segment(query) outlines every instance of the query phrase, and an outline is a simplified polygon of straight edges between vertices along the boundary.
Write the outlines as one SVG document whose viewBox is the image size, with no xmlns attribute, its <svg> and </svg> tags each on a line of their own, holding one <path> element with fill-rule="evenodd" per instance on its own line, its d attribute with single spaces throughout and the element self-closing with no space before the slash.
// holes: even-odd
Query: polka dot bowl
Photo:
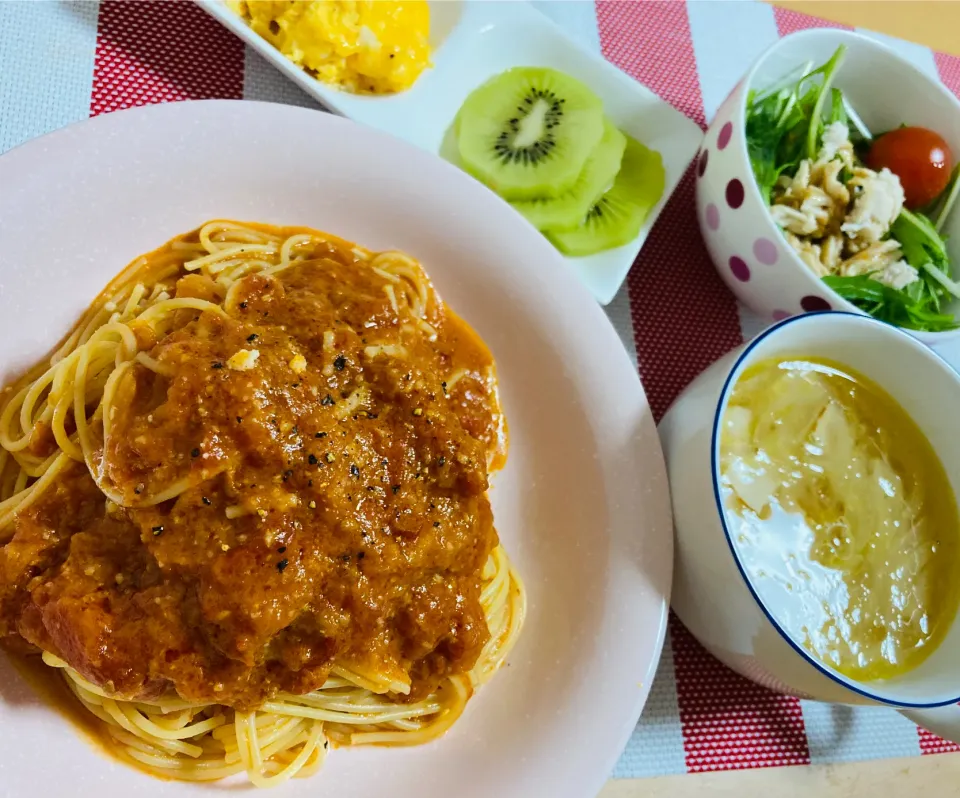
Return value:
<svg viewBox="0 0 960 798">
<path fill-rule="evenodd" d="M 764 89 L 808 62 L 819 64 L 827 61 L 841 43 L 847 45 L 847 54 L 833 84 L 842 89 L 870 131 L 884 131 L 906 124 L 928 127 L 944 137 L 954 154 L 960 158 L 960 103 L 936 78 L 929 76 L 880 43 L 848 31 L 817 28 L 784 37 L 762 55 L 721 106 L 706 135 L 696 163 L 698 220 L 708 249 L 721 278 L 743 303 L 769 321 L 778 321 L 800 313 L 833 309 L 861 313 L 859 309 L 827 287 L 800 259 L 777 228 L 754 179 L 745 139 L 745 116 L 747 93 L 752 88 Z M 960 207 L 955 206 L 944 229 L 955 279 L 960 278 Z M 922 332 L 908 331 L 930 345 L 960 338 L 960 331 Z M 960 319 L 960 300 L 947 309 Z"/>
</svg>

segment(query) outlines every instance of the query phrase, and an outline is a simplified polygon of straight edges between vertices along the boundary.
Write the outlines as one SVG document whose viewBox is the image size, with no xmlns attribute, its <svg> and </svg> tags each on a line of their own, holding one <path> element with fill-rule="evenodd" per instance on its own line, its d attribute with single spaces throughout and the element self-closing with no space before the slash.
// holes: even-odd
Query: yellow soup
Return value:
<svg viewBox="0 0 960 798">
<path fill-rule="evenodd" d="M 731 531 L 746 569 L 762 599 L 788 632 L 822 661 L 851 678 L 865 681 L 890 678 L 915 668 L 936 649 L 950 627 L 960 600 L 958 514 L 954 494 L 943 467 L 927 439 L 901 407 L 882 389 L 851 369 L 821 359 L 772 359 L 753 365 L 737 381 L 723 420 L 721 435 L 721 484 Z"/>
</svg>

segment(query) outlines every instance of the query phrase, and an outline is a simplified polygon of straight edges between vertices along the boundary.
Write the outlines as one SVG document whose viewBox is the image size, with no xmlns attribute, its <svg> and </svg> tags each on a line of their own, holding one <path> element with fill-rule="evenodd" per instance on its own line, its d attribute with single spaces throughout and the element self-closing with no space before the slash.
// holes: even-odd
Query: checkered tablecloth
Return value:
<svg viewBox="0 0 960 798">
<path fill-rule="evenodd" d="M 187 0 L 175 2 L 0 0 L 0 153 L 31 138 L 88 116 L 144 104 L 207 98 L 245 98 L 314 106 L 313 102 Z M 917 755 L 957 749 L 887 709 L 832 706 L 775 695 L 738 677 L 710 657 L 673 618 L 661 665 L 646 710 L 615 770 L 614 777 L 638 777 L 689 772 Z M 752 2 L 570 2 L 533 4 L 581 41 L 703 125 L 756 56 L 779 37 L 791 31 L 830 23 Z M 659 418 L 686 384 L 708 364 L 763 326 L 735 302 L 714 273 L 696 226 L 692 179 L 688 173 L 666 208 L 622 290 L 607 311 L 637 365 L 655 415 Z M 960 92 L 960 59 L 901 41 L 878 36 L 956 92 Z"/>
</svg>

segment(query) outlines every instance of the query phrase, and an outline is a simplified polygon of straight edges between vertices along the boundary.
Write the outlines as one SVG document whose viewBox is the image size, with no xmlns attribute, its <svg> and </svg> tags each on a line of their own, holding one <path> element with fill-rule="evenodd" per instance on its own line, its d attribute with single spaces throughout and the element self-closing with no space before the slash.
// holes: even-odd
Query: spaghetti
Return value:
<svg viewBox="0 0 960 798">
<path fill-rule="evenodd" d="M 42 651 L 45 664 L 60 669 L 74 694 L 101 722 L 117 755 L 158 776 L 209 781 L 244 772 L 260 787 L 319 770 L 329 745 L 415 745 L 434 739 L 454 724 L 474 690 L 492 676 L 517 640 L 524 614 L 524 590 L 497 539 L 485 494 L 487 469 L 502 465 L 507 441 L 492 362 L 482 342 L 441 303 L 417 262 L 399 252 L 374 253 L 315 231 L 215 221 L 132 263 L 104 292 L 50 358 L 0 394 L 0 572 L 11 576 L 0 588 L 2 640 L 17 651 Z"/>
</svg>

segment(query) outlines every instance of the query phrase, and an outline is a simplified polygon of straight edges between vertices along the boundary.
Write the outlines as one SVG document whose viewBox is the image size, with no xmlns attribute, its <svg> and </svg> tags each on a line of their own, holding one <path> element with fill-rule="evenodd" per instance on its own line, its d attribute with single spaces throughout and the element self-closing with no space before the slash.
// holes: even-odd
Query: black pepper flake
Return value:
<svg viewBox="0 0 960 798">
<path fill-rule="evenodd" d="M 242 309 L 246 309 L 247 307 L 247 302 L 243 301 L 244 302 L 239 303 L 239 308 Z"/>
<path fill-rule="evenodd" d="M 318 432 L 316 433 L 315 434 L 315 438 L 321 439 L 326 437 L 327 436 L 327 432 Z"/>
<path fill-rule="evenodd" d="M 311 454 L 308 455 L 308 460 L 309 464 L 313 465 L 317 465 L 319 461 L 315 455 L 311 453 Z"/>
<path fill-rule="evenodd" d="M 215 369 L 222 369 L 224 366 L 222 362 L 217 361 L 212 363 L 212 368 Z"/>
<path fill-rule="evenodd" d="M 437 462 L 440 467 L 444 466 L 446 461 L 444 456 L 440 456 L 437 461 Z"/>
<path fill-rule="evenodd" d="M 255 332 L 247 337 L 247 342 L 252 342 L 257 340 L 259 336 Z"/>
<path fill-rule="evenodd" d="M 156 526 L 152 528 L 153 537 L 154 536 L 158 536 L 162 534 L 164 530 L 164 526 Z"/>
<path fill-rule="evenodd" d="M 351 554 L 343 554 L 345 555 L 341 555 L 341 560 L 345 562 L 349 562 L 351 558 Z"/>
<path fill-rule="evenodd" d="M 331 396 L 330 394 L 327 394 L 321 402 L 321 405 L 326 406 L 331 406 L 335 404 L 335 400 Z"/>
<path fill-rule="evenodd" d="M 421 474 L 422 473 L 418 472 L 415 475 L 416 480 L 421 478 Z"/>
<path fill-rule="evenodd" d="M 434 520 L 433 525 L 435 528 L 440 527 L 440 523 L 439 521 L 435 521 Z"/>
<path fill-rule="evenodd" d="M 342 355 L 338 355 L 333 362 L 334 368 L 338 371 L 342 371 L 346 365 L 346 358 Z"/>
<path fill-rule="evenodd" d="M 401 487 L 399 484 L 396 484 L 392 486 L 392 491 L 395 496 L 399 491 Z"/>
<path fill-rule="evenodd" d="M 288 565 L 288 561 L 285 557 L 284 559 L 280 560 L 276 565 L 278 572 L 282 574 Z"/>
<path fill-rule="evenodd" d="M 140 495 L 142 491 L 142 489 L 140 486 L 136 486 L 138 487 L 135 487 L 134 492 L 136 495 Z"/>
<path fill-rule="evenodd" d="M 442 381 L 441 384 L 444 394 L 448 393 L 447 392 L 447 383 L 444 381 Z"/>
<path fill-rule="evenodd" d="M 376 419 L 378 418 L 378 414 L 377 414 L 369 412 L 367 414 L 367 418 L 370 419 Z"/>
<path fill-rule="evenodd" d="M 238 417 L 240 416 L 236 417 L 237 424 L 242 423 L 242 417 Z"/>
<path fill-rule="evenodd" d="M 203 496 L 202 499 L 203 504 L 209 506 L 212 504 L 211 500 L 207 497 Z"/>
<path fill-rule="evenodd" d="M 358 560 L 362 560 L 365 556 L 365 552 L 363 551 L 359 551 L 356 556 Z"/>
<path fill-rule="evenodd" d="M 373 491 L 375 490 L 375 486 L 369 485 L 365 487 L 367 491 Z"/>
<path fill-rule="evenodd" d="M 286 550 L 286 546 L 279 546 L 277 550 L 278 553 L 283 554 Z"/>
<path fill-rule="evenodd" d="M 325 740 L 323 746 L 326 751 L 329 747 L 329 742 Z"/>
<path fill-rule="evenodd" d="M 311 479 L 312 480 L 308 480 L 308 487 L 313 487 L 313 480 Z"/>
<path fill-rule="evenodd" d="M 389 58 L 393 59 L 395 56 L 395 54 L 391 53 L 390 55 L 389 53 Z"/>
<path fill-rule="evenodd" d="M 200 456 L 200 449 L 198 448 L 193 448 L 190 453 L 191 457 L 195 458 Z"/>
<path fill-rule="evenodd" d="M 351 476 L 358 478 L 360 474 L 359 468 L 355 464 L 351 464 L 350 469 Z"/>
<path fill-rule="evenodd" d="M 283 481 L 285 482 L 293 475 L 293 471 L 288 469 L 289 470 L 284 471 L 283 475 L 282 476 Z"/>
</svg>

